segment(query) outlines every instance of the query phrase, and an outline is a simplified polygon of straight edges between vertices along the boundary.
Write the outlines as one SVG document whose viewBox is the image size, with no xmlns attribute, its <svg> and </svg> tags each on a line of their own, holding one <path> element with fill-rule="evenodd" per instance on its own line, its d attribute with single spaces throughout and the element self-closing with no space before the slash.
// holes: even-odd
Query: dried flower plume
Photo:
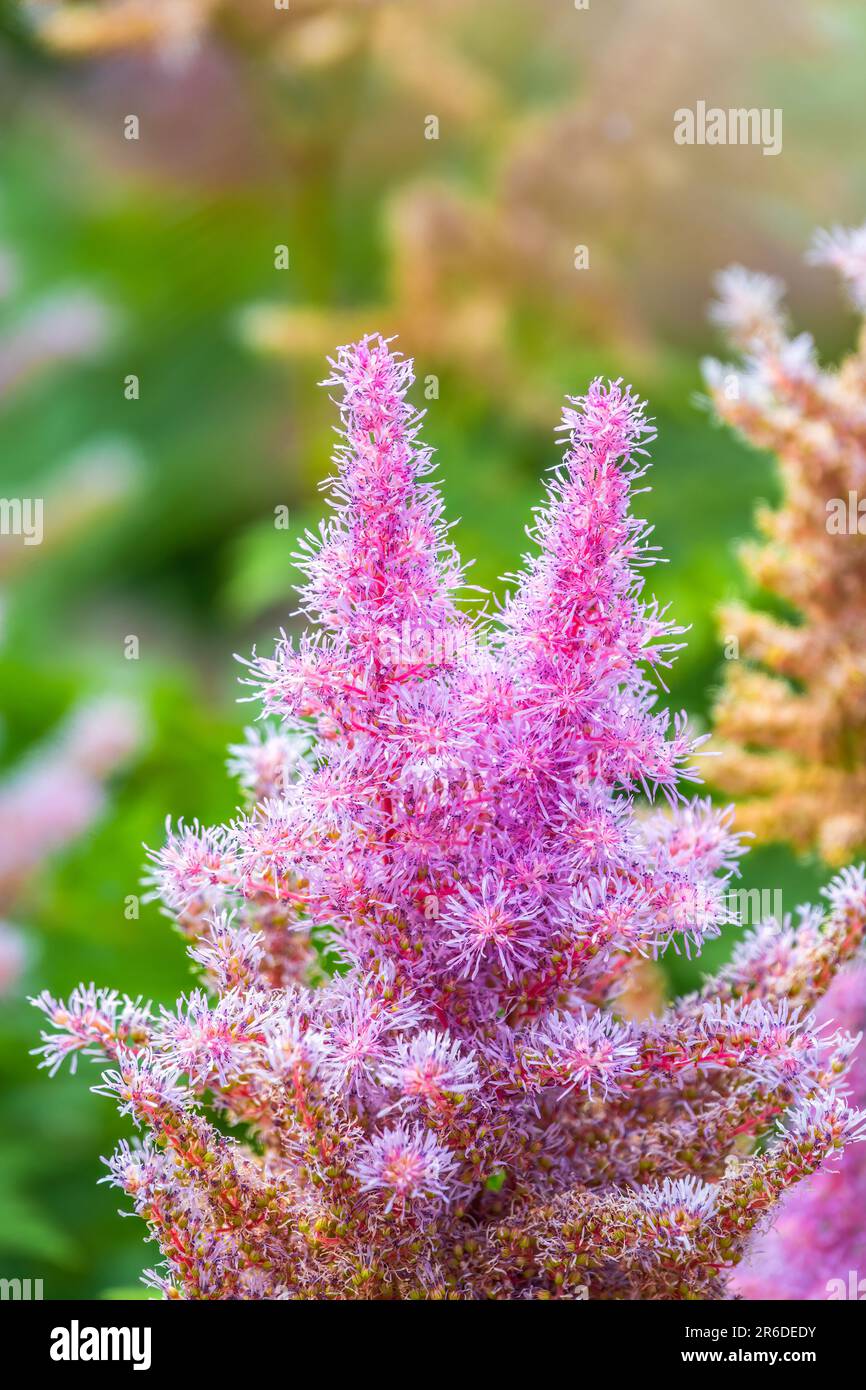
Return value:
<svg viewBox="0 0 866 1390">
<path fill-rule="evenodd" d="M 722 612 L 722 631 L 731 659 L 714 715 L 723 750 L 713 769 L 715 784 L 738 800 L 738 823 L 762 840 L 787 840 L 801 850 L 816 849 L 831 865 L 844 863 L 866 845 L 866 516 L 859 513 L 860 498 L 866 497 L 866 338 L 835 370 L 820 366 L 809 334 L 789 335 L 782 306 L 783 287 L 777 279 L 732 267 L 718 278 L 719 297 L 711 315 L 744 358 L 740 367 L 708 362 L 704 370 L 716 414 L 752 444 L 775 454 L 779 465 L 783 499 L 777 508 L 763 507 L 757 517 L 763 540 L 744 546 L 741 557 L 748 575 L 772 603 L 731 605 Z M 866 301 L 866 228 L 819 235 L 811 257 L 840 271 L 855 305 L 862 311 Z"/>
</svg>

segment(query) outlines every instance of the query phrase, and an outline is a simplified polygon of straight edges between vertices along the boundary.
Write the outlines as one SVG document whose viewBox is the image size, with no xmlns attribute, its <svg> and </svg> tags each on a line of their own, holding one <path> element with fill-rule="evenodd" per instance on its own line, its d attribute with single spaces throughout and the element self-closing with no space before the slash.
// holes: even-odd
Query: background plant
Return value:
<svg viewBox="0 0 866 1390">
<path fill-rule="evenodd" d="M 756 589 L 756 602 L 725 607 L 721 626 L 732 658 L 713 716 L 724 745 L 713 775 L 718 786 L 738 798 L 740 822 L 763 840 L 787 840 L 800 850 L 816 849 L 830 864 L 845 863 L 866 841 L 864 779 L 866 672 L 864 617 L 866 610 L 866 534 L 860 533 L 856 507 L 866 476 L 866 384 L 861 344 L 838 368 L 820 368 L 810 335 L 790 336 L 781 306 L 782 286 L 776 279 L 734 267 L 719 277 L 720 296 L 712 315 L 747 357 L 743 370 L 711 361 L 705 372 L 715 412 L 753 444 L 778 456 L 783 499 L 777 508 L 762 507 L 758 518 L 763 540 L 741 547 L 741 560 Z M 866 229 L 819 236 L 812 258 L 840 269 L 858 309 L 866 303 Z"/>
</svg>

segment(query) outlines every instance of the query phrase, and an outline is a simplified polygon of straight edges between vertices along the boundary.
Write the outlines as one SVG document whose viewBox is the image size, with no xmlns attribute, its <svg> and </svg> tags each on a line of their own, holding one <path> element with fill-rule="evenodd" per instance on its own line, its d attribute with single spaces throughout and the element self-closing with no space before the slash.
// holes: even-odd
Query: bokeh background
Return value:
<svg viewBox="0 0 866 1390">
<path fill-rule="evenodd" d="M 398 334 L 422 381 L 435 376 L 426 435 L 438 451 L 458 545 L 477 560 L 475 581 L 493 588 L 515 562 L 542 471 L 554 461 L 558 402 L 599 373 L 627 376 L 650 401 L 660 429 L 646 510 L 669 562 L 650 574 L 651 586 L 692 633 L 671 681 L 671 704 L 705 721 L 723 657 L 714 610 L 743 587 L 735 555 L 759 501 L 776 497 L 773 464 L 714 426 L 700 402 L 700 357 L 718 347 L 704 317 L 714 271 L 735 260 L 785 277 L 794 314 L 831 360 L 851 338 L 854 323 L 829 275 L 802 264 L 814 226 L 863 222 L 866 210 L 861 81 L 866 61 L 866 13 L 856 0 L 591 0 L 587 10 L 565 0 L 315 0 L 126 0 L 21 4 L 0 2 L 0 494 L 46 499 L 43 545 L 0 536 L 0 836 L 0 865 L 13 863 L 0 900 L 0 1050 L 0 1276 L 43 1277 L 46 1297 L 136 1296 L 136 1277 L 150 1258 L 137 1222 L 117 1220 L 117 1195 L 96 1180 L 124 1124 L 82 1079 L 35 1070 L 38 1019 L 25 997 L 45 987 L 63 995 L 82 978 L 168 1002 L 191 983 L 182 944 L 152 903 L 130 917 L 147 844 L 159 844 L 166 815 L 225 820 L 237 803 L 224 758 L 254 712 L 238 702 L 236 653 L 292 624 L 292 537 L 318 516 L 316 482 L 328 472 L 333 416 L 320 381 L 327 350 L 365 329 Z M 56 754 L 69 713 L 106 694 L 135 711 L 129 746 L 99 769 L 107 797 L 26 874 L 13 871 L 21 772 Z M 696 103 L 783 109 L 783 149 L 678 147 L 672 139 L 674 110 Z M 774 847 L 749 856 L 744 885 L 781 892 L 786 911 L 817 892 L 824 870 Z M 671 990 L 693 986 L 702 967 L 677 959 L 665 964 Z M 707 948 L 707 968 L 729 953 L 734 932 Z M 575 269 L 575 247 L 587 247 L 589 268 Z"/>
</svg>

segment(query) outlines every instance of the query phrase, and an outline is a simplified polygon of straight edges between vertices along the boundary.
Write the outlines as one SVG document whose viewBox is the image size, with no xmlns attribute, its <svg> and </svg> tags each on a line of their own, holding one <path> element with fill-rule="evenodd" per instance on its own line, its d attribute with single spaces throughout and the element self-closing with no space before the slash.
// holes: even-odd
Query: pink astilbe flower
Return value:
<svg viewBox="0 0 866 1390">
<path fill-rule="evenodd" d="M 690 1247 L 693 1237 L 699 1236 L 707 1221 L 711 1219 L 716 1209 L 717 1193 L 713 1185 L 691 1178 L 673 1180 L 668 1178 L 657 1186 L 642 1189 L 638 1195 L 638 1202 L 656 1227 L 660 1243 L 673 1241 L 686 1248 Z"/>
<path fill-rule="evenodd" d="M 477 895 L 458 883 L 457 893 L 440 922 L 445 934 L 444 944 L 457 974 L 475 979 L 482 965 L 495 962 L 508 980 L 519 973 L 519 969 L 531 967 L 540 945 L 532 923 L 540 908 L 528 903 L 523 895 L 514 893 L 491 872 L 484 875 Z"/>
<path fill-rule="evenodd" d="M 124 1031 L 114 995 L 65 1014 L 52 1000 L 43 1051 L 48 1066 L 100 1042 L 113 1062 L 103 1086 L 155 1141 L 136 1157 L 124 1149 L 111 1169 L 162 1248 L 165 1267 L 148 1278 L 169 1297 L 580 1297 L 720 1297 L 752 1231 L 784 1192 L 861 1132 L 843 1093 L 852 1040 L 816 1027 L 811 1011 L 839 964 L 856 953 L 866 924 L 866 880 L 854 871 L 836 881 L 825 913 L 805 915 L 800 932 L 783 923 L 784 947 L 763 928 L 706 990 L 648 1018 L 625 1020 L 616 1006 L 633 968 L 671 949 L 697 951 L 730 920 L 724 892 L 742 853 L 728 814 L 682 794 L 695 748 L 683 718 L 657 710 L 654 678 L 673 658 L 678 630 L 643 593 L 643 568 L 654 559 L 647 528 L 629 510 L 651 432 L 641 401 L 619 383 L 596 383 L 564 412 L 565 452 L 530 533 L 535 546 L 502 609 L 470 617 L 457 605 L 463 578 L 407 394 L 412 370 L 377 337 L 338 352 L 329 381 L 342 415 L 342 440 L 328 487 L 332 516 L 303 544 L 301 608 L 318 629 L 251 661 L 247 678 L 269 721 L 265 739 L 236 757 L 252 803 L 230 826 L 179 828 L 154 859 L 153 882 L 186 934 L 209 987 Z M 243 1123 L 256 1147 L 225 1138 L 224 1121 Z M 393 637 L 406 625 L 427 640 L 409 651 Z M 340 973 L 325 979 L 319 947 L 326 946 Z M 732 1173 L 729 1157 L 765 1142 Z"/>
<path fill-rule="evenodd" d="M 79 1053 L 100 1057 L 117 1057 L 124 1048 L 131 1054 L 135 1049 L 145 1047 L 151 1036 L 150 1018 L 151 1006 L 125 996 L 121 997 L 113 990 L 98 989 L 93 984 L 75 989 L 66 1003 L 54 999 L 47 990 L 33 1001 L 45 1014 L 55 1032 L 44 1035 L 43 1045 L 35 1052 L 43 1057 L 40 1066 L 47 1068 L 53 1076 L 64 1062 L 71 1057 L 71 1071 L 75 1071 Z"/>
<path fill-rule="evenodd" d="M 386 1086 L 392 1087 L 401 1093 L 396 1105 L 405 1106 L 419 1103 L 434 1107 L 446 1106 L 450 1099 L 478 1087 L 478 1064 L 472 1057 L 463 1055 L 460 1042 L 433 1030 L 425 1030 L 409 1038 L 397 1038 L 393 1053 L 386 1057 L 379 1069 L 379 1080 Z"/>
<path fill-rule="evenodd" d="M 143 738 L 141 711 L 129 700 L 107 696 L 85 702 L 75 709 L 60 730 L 23 760 L 0 785 L 0 907 L 11 905 L 42 863 L 87 829 L 104 809 L 106 799 L 104 784 L 109 775 L 129 759 Z"/>
<path fill-rule="evenodd" d="M 620 1088 L 621 1078 L 635 1078 L 638 1049 L 630 1026 L 619 1022 L 610 1014 L 596 1011 L 592 1013 L 551 1014 L 542 1024 L 535 1024 L 519 1046 L 519 1058 L 527 1089 L 543 1090 L 552 1085 L 563 1085 L 565 1095 L 578 1086 L 590 1100 L 594 1090 L 604 1095 Z"/>
<path fill-rule="evenodd" d="M 411 1129 L 403 1124 L 379 1133 L 360 1148 L 353 1170 L 360 1183 L 360 1192 L 381 1191 L 387 1198 L 384 1212 L 389 1213 L 396 1202 L 403 1208 L 408 1202 L 444 1204 L 449 1194 L 449 1181 L 456 1166 L 455 1157 L 440 1144 L 429 1130 Z"/>
<path fill-rule="evenodd" d="M 858 1282 L 866 1276 L 866 1238 L 863 1227 L 863 1213 L 866 1202 L 866 1150 L 858 1145 L 838 1158 L 829 1171 L 818 1174 L 813 1181 L 783 1199 L 774 1222 L 754 1244 L 745 1263 L 736 1271 L 735 1288 L 746 1298 L 784 1300 L 862 1297 L 863 1285 Z M 818 1009 L 819 1018 L 860 1033 L 866 1026 L 866 969 L 862 965 L 839 975 Z M 847 1079 L 856 1102 L 866 1102 L 866 1053 L 859 1050 Z M 857 1291 L 851 1293 L 851 1272 Z"/>
<path fill-rule="evenodd" d="M 246 742 L 230 748 L 231 757 L 228 762 L 228 771 L 237 777 L 243 789 L 257 801 L 278 798 L 283 794 L 292 780 L 299 776 L 304 766 L 304 755 L 309 739 L 300 734 L 285 733 L 270 723 L 260 727 L 245 730 Z"/>
</svg>

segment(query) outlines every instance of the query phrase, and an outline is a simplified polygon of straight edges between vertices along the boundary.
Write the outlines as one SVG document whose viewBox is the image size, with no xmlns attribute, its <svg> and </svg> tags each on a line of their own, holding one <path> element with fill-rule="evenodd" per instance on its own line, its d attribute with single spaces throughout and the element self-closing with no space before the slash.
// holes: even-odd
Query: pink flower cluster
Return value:
<svg viewBox="0 0 866 1390">
<path fill-rule="evenodd" d="M 247 678 L 269 722 L 232 754 L 251 807 L 228 827 L 178 826 L 152 861 L 154 888 L 187 937 L 205 986 L 160 1013 L 113 993 L 81 988 L 66 1005 L 44 996 L 43 1064 L 52 1069 L 82 1051 L 111 1059 L 100 1086 L 145 1133 L 142 1144 L 122 1147 L 109 1166 L 161 1248 L 164 1264 L 149 1279 L 170 1298 L 651 1297 L 721 1296 L 753 1228 L 787 1188 L 861 1133 L 862 1117 L 846 1105 L 843 1082 L 853 1040 L 819 1032 L 809 1012 L 838 964 L 856 952 L 866 923 L 866 880 L 849 870 L 828 889 L 828 911 L 760 928 L 707 990 L 639 1023 L 616 1008 L 634 964 L 670 949 L 694 952 L 729 919 L 724 891 L 741 853 L 728 813 L 682 795 L 696 746 L 683 718 L 658 709 L 654 678 L 672 659 L 679 631 L 643 592 L 643 570 L 654 558 L 648 527 L 629 512 L 653 431 L 631 390 L 597 381 L 563 413 L 566 448 L 529 535 L 534 548 L 502 609 L 469 615 L 459 601 L 464 579 L 408 394 L 412 368 L 375 336 L 338 353 L 330 380 L 343 420 L 326 521 L 302 543 L 302 612 L 315 630 L 249 663 Z M 406 663 L 382 636 L 407 624 L 442 660 Z M 734 1166 L 726 1161 L 775 1128 L 763 1149 Z M 440 641 L 450 630 L 483 633 L 484 641 Z M 225 1136 L 225 1123 L 244 1125 L 244 1141 Z"/>
<path fill-rule="evenodd" d="M 747 1260 L 737 1272 L 734 1287 L 745 1298 L 779 1300 L 863 1299 L 866 1294 L 866 1234 L 863 1215 L 866 1210 L 866 1149 L 856 1145 L 834 1162 L 830 1171 L 823 1172 L 783 1200 L 775 1224 L 753 1244 Z M 818 1019 L 826 1026 L 841 1026 L 861 1034 L 866 1027 L 866 969 L 862 965 L 839 975 L 817 1010 Z M 848 1079 L 855 1101 L 866 1103 L 866 1053 L 861 1047 L 856 1054 Z"/>
</svg>

